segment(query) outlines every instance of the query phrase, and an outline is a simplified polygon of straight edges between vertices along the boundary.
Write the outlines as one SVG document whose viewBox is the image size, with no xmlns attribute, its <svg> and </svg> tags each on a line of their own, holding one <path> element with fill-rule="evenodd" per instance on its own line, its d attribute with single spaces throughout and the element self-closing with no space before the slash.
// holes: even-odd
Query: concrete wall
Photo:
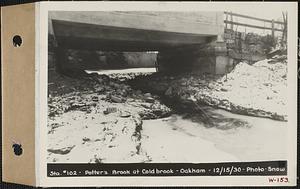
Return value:
<svg viewBox="0 0 300 189">
<path fill-rule="evenodd" d="M 221 75 L 226 73 L 230 68 L 228 67 L 232 64 L 232 60 L 227 55 L 227 50 L 225 42 L 212 41 L 212 42 L 202 45 L 194 46 L 166 51 L 160 52 L 158 56 L 159 71 L 172 73 L 185 72 L 200 73 L 198 74 L 204 73 L 208 73 Z"/>
</svg>

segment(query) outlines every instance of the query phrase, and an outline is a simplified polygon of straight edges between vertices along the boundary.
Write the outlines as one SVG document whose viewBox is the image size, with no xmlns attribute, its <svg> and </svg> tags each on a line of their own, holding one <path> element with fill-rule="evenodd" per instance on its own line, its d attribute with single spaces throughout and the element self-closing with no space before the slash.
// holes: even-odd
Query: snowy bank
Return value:
<svg viewBox="0 0 300 189">
<path fill-rule="evenodd" d="M 202 103 L 227 110 L 235 113 L 254 116 L 271 118 L 276 120 L 287 121 L 287 68 L 286 55 L 257 62 L 252 65 L 241 62 L 229 73 L 223 77 L 219 77 L 210 75 L 197 75 L 185 74 L 170 76 L 165 76 L 161 73 L 157 73 L 147 76 L 141 76 L 131 81 L 131 85 L 140 88 L 144 88 L 145 90 L 164 95 L 168 99 L 175 99 L 177 103 L 181 105 L 181 108 L 197 109 L 198 105 Z"/>
</svg>

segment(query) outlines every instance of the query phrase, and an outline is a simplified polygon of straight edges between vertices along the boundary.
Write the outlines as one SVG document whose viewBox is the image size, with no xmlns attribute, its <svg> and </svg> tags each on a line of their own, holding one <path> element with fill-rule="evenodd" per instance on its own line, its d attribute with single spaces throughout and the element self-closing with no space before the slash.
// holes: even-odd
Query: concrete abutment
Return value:
<svg viewBox="0 0 300 189">
<path fill-rule="evenodd" d="M 226 44 L 225 42 L 220 42 L 217 41 L 204 44 L 190 47 L 186 47 L 170 49 L 164 51 L 160 51 L 157 59 L 159 67 L 158 71 L 169 73 L 189 72 L 196 73 L 205 73 L 216 74 L 220 75 L 225 74 L 232 63 L 232 60 L 228 56 Z"/>
</svg>

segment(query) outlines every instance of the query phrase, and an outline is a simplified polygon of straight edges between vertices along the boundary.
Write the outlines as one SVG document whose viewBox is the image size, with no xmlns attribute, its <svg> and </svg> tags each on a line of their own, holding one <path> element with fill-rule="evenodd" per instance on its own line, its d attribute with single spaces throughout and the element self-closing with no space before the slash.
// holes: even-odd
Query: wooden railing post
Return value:
<svg viewBox="0 0 300 189">
<path fill-rule="evenodd" d="M 228 18 L 228 14 L 226 14 L 226 18 L 225 21 L 226 19 L 225 25 L 225 29 L 227 29 L 227 24 Z"/>
<path fill-rule="evenodd" d="M 274 20 L 272 18 L 272 28 L 271 26 L 272 30 L 272 36 L 273 40 L 275 35 L 273 34 L 275 33 L 274 28 Z"/>
<path fill-rule="evenodd" d="M 230 12 L 231 14 L 230 13 L 231 23 L 231 30 L 233 30 L 233 17 L 232 12 Z"/>
</svg>

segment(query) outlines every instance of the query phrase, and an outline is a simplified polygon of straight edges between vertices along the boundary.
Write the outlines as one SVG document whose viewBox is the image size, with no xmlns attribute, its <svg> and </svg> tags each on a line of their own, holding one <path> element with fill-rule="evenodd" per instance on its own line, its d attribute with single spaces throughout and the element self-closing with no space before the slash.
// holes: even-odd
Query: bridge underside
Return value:
<svg viewBox="0 0 300 189">
<path fill-rule="evenodd" d="M 176 48 L 185 46 L 189 46 L 208 43 L 214 36 L 195 34 L 160 31 L 130 28 L 126 28 L 111 26 L 97 25 L 81 23 L 54 20 L 52 21 L 56 39 L 59 46 L 66 48 L 77 49 L 95 50 L 112 51 L 159 51 L 170 48 Z"/>
<path fill-rule="evenodd" d="M 223 22 L 218 21 L 223 16 L 218 13 L 202 13 L 196 20 L 191 16 L 195 20 L 188 20 L 184 19 L 187 15 L 183 13 L 174 13 L 175 21 L 169 14 L 155 13 L 107 13 L 103 12 L 78 14 L 73 12 L 66 15 L 60 13 L 51 19 L 54 34 L 57 44 L 57 48 L 56 52 L 57 56 L 59 70 L 63 70 L 71 66 L 66 65 L 67 60 L 64 56 L 64 49 L 71 49 L 95 50 L 108 51 L 159 51 L 159 55 L 157 60 L 159 64 L 159 71 L 169 72 L 192 71 L 207 72 L 221 74 L 225 72 L 224 67 L 221 63 L 225 61 L 226 51 L 226 46 L 221 42 L 216 42 L 222 33 Z"/>
</svg>

